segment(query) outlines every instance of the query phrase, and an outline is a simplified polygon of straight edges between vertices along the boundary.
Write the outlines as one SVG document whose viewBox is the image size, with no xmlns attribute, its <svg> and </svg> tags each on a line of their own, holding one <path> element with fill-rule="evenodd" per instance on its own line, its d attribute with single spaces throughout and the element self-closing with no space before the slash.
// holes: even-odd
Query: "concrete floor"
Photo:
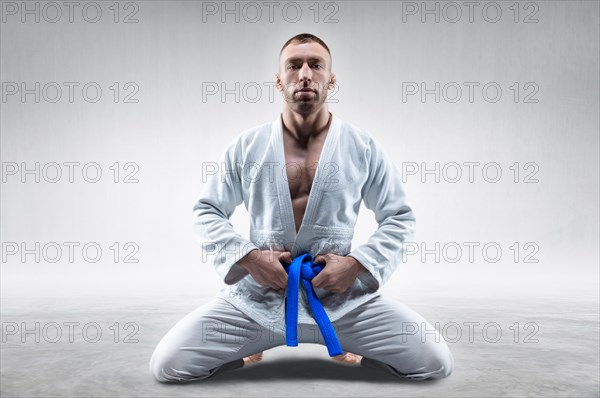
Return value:
<svg viewBox="0 0 600 398">
<path fill-rule="evenodd" d="M 598 300 L 594 298 L 571 300 L 527 299 L 486 300 L 435 298 L 402 301 L 419 312 L 434 325 L 437 321 L 455 357 L 455 370 L 449 378 L 435 381 L 409 381 L 396 378 L 375 370 L 338 364 L 329 359 L 325 347 L 311 344 L 293 348 L 283 346 L 267 351 L 262 362 L 248 367 L 217 375 L 212 379 L 184 384 L 162 384 L 155 381 L 148 371 L 148 360 L 156 344 L 172 325 L 184 315 L 206 301 L 208 297 L 172 297 L 167 300 L 156 298 L 102 299 L 95 298 L 65 299 L 2 299 L 1 397 L 35 397 L 210 396 L 307 396 L 498 397 L 502 396 L 599 397 L 599 335 Z M 94 343 L 97 329 L 103 333 Z M 481 332 L 486 324 L 490 325 L 485 335 Z M 133 342 L 124 342 L 131 332 Z M 36 343 L 36 323 L 40 338 Z M 87 323 L 88 328 L 84 337 L 82 330 Z M 26 328 L 34 331 L 28 334 L 22 331 Z M 515 322 L 520 331 L 515 335 Z"/>
</svg>

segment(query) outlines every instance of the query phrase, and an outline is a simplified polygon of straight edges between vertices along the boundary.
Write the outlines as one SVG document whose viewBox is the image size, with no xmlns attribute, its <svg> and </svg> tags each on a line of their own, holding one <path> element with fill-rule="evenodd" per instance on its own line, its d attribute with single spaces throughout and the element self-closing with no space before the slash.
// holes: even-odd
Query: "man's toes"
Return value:
<svg viewBox="0 0 600 398">
<path fill-rule="evenodd" d="M 262 360 L 263 356 L 263 352 L 259 352 L 259 353 L 254 354 L 243 358 L 244 362 L 244 365 L 246 365 L 258 362 Z"/>
<path fill-rule="evenodd" d="M 362 356 L 352 353 L 348 352 L 344 352 L 343 354 L 333 357 L 332 358 L 334 361 L 345 364 L 354 365 L 360 365 L 362 358 Z"/>
</svg>

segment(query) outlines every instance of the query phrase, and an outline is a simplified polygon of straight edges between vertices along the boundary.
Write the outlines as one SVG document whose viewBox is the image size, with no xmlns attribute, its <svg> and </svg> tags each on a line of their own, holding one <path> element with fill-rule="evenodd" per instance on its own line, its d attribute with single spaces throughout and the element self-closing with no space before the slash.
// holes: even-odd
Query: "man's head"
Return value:
<svg viewBox="0 0 600 398">
<path fill-rule="evenodd" d="M 291 38 L 284 44 L 280 52 L 279 65 L 279 71 L 276 75 L 276 86 L 283 95 L 288 106 L 294 111 L 301 114 L 310 114 L 320 109 L 326 100 L 328 90 L 334 87 L 336 79 L 331 70 L 332 60 L 329 48 L 320 38 L 308 33 L 302 33 Z"/>
</svg>

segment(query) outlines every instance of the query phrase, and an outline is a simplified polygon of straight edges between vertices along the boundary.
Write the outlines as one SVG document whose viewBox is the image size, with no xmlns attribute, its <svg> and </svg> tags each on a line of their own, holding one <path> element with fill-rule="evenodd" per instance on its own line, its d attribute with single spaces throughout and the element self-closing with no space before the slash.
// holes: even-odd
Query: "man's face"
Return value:
<svg viewBox="0 0 600 398">
<path fill-rule="evenodd" d="M 308 42 L 304 43 L 292 42 L 283 51 L 280 57 L 280 70 L 276 77 L 276 86 L 283 96 L 288 106 L 294 111 L 304 115 L 313 113 L 319 110 L 327 98 L 327 91 L 335 85 L 335 76 L 331 71 L 331 58 L 326 49 L 316 42 Z"/>
</svg>

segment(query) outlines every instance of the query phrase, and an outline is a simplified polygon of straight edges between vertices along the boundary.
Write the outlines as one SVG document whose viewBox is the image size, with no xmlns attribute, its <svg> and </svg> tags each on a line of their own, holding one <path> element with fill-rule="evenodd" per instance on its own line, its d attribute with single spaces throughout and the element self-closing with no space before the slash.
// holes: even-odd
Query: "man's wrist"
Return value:
<svg viewBox="0 0 600 398">
<path fill-rule="evenodd" d="M 253 252 L 258 252 L 258 250 L 256 249 L 254 249 L 249 252 L 243 257 L 239 260 L 238 260 L 237 264 L 243 268 L 248 271 L 248 269 L 247 267 L 251 262 L 250 258 L 254 255 L 256 255 L 257 254 Z"/>
<path fill-rule="evenodd" d="M 355 258 L 351 256 L 347 256 L 354 260 L 354 267 L 357 276 L 363 273 L 367 272 L 367 269 Z"/>
</svg>

